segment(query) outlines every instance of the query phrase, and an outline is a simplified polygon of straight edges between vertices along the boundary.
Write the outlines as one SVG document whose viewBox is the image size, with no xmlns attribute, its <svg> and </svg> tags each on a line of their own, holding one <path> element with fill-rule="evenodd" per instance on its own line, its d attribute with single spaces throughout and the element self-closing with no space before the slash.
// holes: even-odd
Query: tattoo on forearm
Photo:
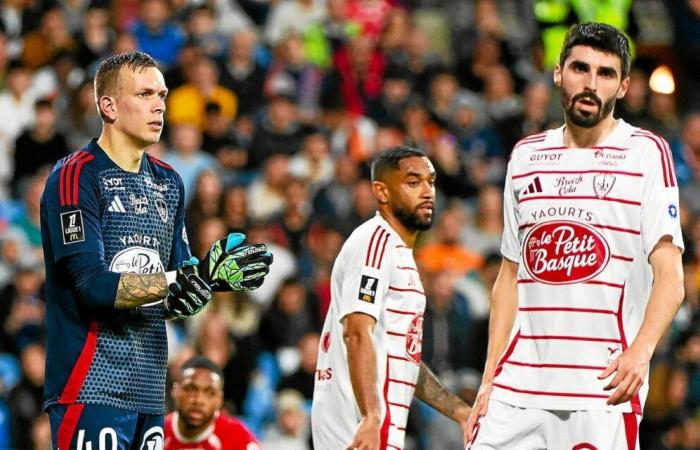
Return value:
<svg viewBox="0 0 700 450">
<path fill-rule="evenodd" d="M 115 308 L 122 309 L 134 308 L 144 304 L 157 301 L 166 297 L 168 292 L 167 283 L 164 273 L 148 274 L 139 274 L 123 273 L 120 278 L 115 301 Z"/>
<path fill-rule="evenodd" d="M 415 390 L 415 396 L 419 399 L 431 406 L 444 415 L 451 417 L 454 415 L 456 408 L 465 406 L 465 403 L 455 395 L 449 392 L 432 371 L 423 363 L 420 364 L 420 370 Z"/>
</svg>

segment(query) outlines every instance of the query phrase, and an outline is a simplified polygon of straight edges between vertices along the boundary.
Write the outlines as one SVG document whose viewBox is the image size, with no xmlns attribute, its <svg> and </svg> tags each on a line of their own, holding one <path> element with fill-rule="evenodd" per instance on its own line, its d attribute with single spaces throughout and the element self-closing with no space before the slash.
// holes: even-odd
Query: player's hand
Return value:
<svg viewBox="0 0 700 450">
<path fill-rule="evenodd" d="M 452 417 L 459 425 L 462 430 L 463 434 L 464 444 L 466 445 L 468 442 L 467 438 L 468 424 L 468 420 L 471 414 L 472 408 L 465 406 L 456 408 L 454 412 Z"/>
<path fill-rule="evenodd" d="M 603 389 L 607 391 L 615 389 L 611 396 L 607 400 L 607 405 L 618 405 L 630 401 L 638 392 L 642 385 L 648 369 L 649 359 L 640 351 L 633 347 L 630 347 L 608 365 L 606 369 L 598 376 L 598 379 L 605 379 L 615 373 L 614 377 Z"/>
<path fill-rule="evenodd" d="M 261 286 L 273 260 L 273 256 L 262 243 L 246 245 L 241 245 L 245 241 L 246 235 L 239 233 L 231 233 L 226 237 L 215 242 L 199 266 L 202 277 L 213 291 L 240 291 L 253 290 Z"/>
<path fill-rule="evenodd" d="M 183 263 L 176 273 L 176 280 L 168 286 L 169 293 L 163 302 L 164 314 L 165 318 L 169 320 L 186 318 L 196 314 L 203 309 L 212 297 L 211 289 L 202 279 L 198 272 L 198 265 L 199 261 L 194 256 Z"/>
<path fill-rule="evenodd" d="M 492 382 L 482 382 L 471 410 L 471 413 L 467 422 L 466 429 L 466 443 L 471 442 L 474 437 L 474 431 L 478 420 L 482 417 L 486 415 L 488 409 L 488 405 L 493 388 Z"/>
<path fill-rule="evenodd" d="M 371 417 L 365 416 L 360 422 L 355 433 L 353 440 L 345 450 L 379 450 L 380 440 L 380 422 L 378 417 Z"/>
</svg>

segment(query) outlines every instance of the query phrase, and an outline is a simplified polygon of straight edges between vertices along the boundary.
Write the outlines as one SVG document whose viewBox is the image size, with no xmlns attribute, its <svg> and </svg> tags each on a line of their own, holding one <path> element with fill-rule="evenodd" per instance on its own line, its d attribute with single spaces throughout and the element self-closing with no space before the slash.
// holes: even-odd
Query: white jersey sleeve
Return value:
<svg viewBox="0 0 700 450">
<path fill-rule="evenodd" d="M 679 217 L 679 194 L 670 150 L 667 142 L 661 137 L 649 134 L 645 140 L 648 144 L 650 152 L 645 169 L 644 180 L 645 184 L 642 191 L 641 224 L 641 234 L 644 253 L 648 257 L 661 238 L 665 236 L 671 236 L 673 244 L 684 250 L 684 248 Z"/>
<path fill-rule="evenodd" d="M 348 252 L 344 257 L 343 277 L 340 296 L 338 300 L 339 318 L 341 322 L 346 315 L 358 312 L 367 314 L 378 320 L 383 310 L 384 300 L 389 288 L 390 270 L 392 266 L 389 260 L 393 252 L 386 248 L 391 235 L 382 227 L 377 227 L 367 232 L 355 234 L 348 243 Z"/>
<path fill-rule="evenodd" d="M 512 185 L 512 173 L 513 159 L 508 165 L 506 177 L 505 181 L 503 209 L 504 213 L 504 227 L 501 248 L 501 253 L 505 258 L 514 262 L 519 262 L 520 258 L 521 247 L 518 234 L 519 230 L 519 225 L 517 215 L 516 201 Z"/>
</svg>

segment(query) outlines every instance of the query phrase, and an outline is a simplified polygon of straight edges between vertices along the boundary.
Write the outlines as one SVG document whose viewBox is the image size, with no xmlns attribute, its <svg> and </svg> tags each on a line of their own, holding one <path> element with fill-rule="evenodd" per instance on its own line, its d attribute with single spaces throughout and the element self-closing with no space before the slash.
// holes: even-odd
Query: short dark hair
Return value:
<svg viewBox="0 0 700 450">
<path fill-rule="evenodd" d="M 400 161 L 410 157 L 428 157 L 422 150 L 416 148 L 405 146 L 397 146 L 381 150 L 377 154 L 374 158 L 371 164 L 371 180 L 376 181 L 382 179 L 389 170 L 398 170 Z"/>
<path fill-rule="evenodd" d="M 206 369 L 220 376 L 223 385 L 224 375 L 222 369 L 210 359 L 204 356 L 199 355 L 191 358 L 184 363 L 181 367 L 181 374 L 183 374 L 186 370 L 191 369 Z"/>
<path fill-rule="evenodd" d="M 94 82 L 96 99 L 101 98 L 104 94 L 112 93 L 116 86 L 119 72 L 122 67 L 126 67 L 135 72 L 151 67 L 158 67 L 156 61 L 149 55 L 143 52 L 137 51 L 122 53 L 111 56 L 101 62 L 96 72 Z"/>
<path fill-rule="evenodd" d="M 589 46 L 601 51 L 615 54 L 620 58 L 622 74 L 622 79 L 626 78 L 629 74 L 631 62 L 630 59 L 630 47 L 628 39 L 620 30 L 610 25 L 602 23 L 589 22 L 587 23 L 573 25 L 569 30 L 566 36 L 564 44 L 561 51 L 559 64 L 562 68 L 566 60 L 570 55 L 572 48 L 578 45 Z"/>
</svg>

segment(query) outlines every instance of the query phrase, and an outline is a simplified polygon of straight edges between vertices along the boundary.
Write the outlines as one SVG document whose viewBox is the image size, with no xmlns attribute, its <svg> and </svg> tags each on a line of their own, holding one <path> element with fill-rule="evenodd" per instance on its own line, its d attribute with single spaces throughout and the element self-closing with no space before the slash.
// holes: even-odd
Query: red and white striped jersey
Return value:
<svg viewBox="0 0 700 450">
<path fill-rule="evenodd" d="M 599 145 L 588 149 L 568 148 L 563 145 L 563 127 L 525 138 L 515 146 L 508 168 L 504 196 L 505 226 L 501 251 L 504 257 L 518 263 L 518 313 L 509 344 L 496 371 L 493 397 L 516 406 L 558 410 L 612 410 L 641 413 L 648 388 L 646 381 L 639 394 L 630 402 L 614 407 L 605 404 L 612 392 L 602 389 L 612 379 L 598 380 L 597 376 L 634 340 L 643 320 L 652 282 L 652 271 L 647 259 L 661 237 L 668 235 L 681 250 L 683 245 L 679 220 L 678 191 L 669 146 L 663 138 L 619 120 L 615 130 Z"/>
<path fill-rule="evenodd" d="M 377 392 L 382 414 L 381 449 L 403 449 L 406 422 L 418 375 L 421 356 L 425 296 L 413 256 L 413 249 L 407 246 L 385 220 L 378 214 L 355 230 L 345 243 L 333 267 L 331 285 L 331 305 L 325 321 L 319 349 L 312 412 L 314 447 L 320 449 L 332 449 L 345 448 L 351 441 L 361 417 L 353 392 L 349 371 L 346 346 L 343 339 L 343 317 L 356 312 L 370 315 L 377 320 L 373 333 L 377 372 Z"/>
</svg>

